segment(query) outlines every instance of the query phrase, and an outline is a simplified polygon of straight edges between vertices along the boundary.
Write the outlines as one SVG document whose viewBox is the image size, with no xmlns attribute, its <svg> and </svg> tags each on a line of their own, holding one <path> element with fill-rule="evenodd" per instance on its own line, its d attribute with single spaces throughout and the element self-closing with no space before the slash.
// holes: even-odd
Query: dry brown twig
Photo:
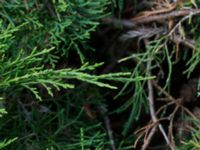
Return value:
<svg viewBox="0 0 200 150">
<path fill-rule="evenodd" d="M 110 124 L 110 120 L 108 116 L 106 116 L 105 115 L 104 120 L 106 126 L 106 130 L 107 129 L 110 142 L 111 148 L 112 150 L 116 150 L 115 141 L 113 136 L 112 129 Z"/>
<path fill-rule="evenodd" d="M 164 89 L 160 86 L 158 85 L 156 81 L 152 79 L 151 82 L 151 86 L 154 86 L 157 91 L 163 94 L 167 98 L 164 98 L 167 103 L 159 108 L 156 112 L 155 116 L 159 115 L 162 110 L 172 105 L 175 105 L 175 109 L 173 111 L 168 117 L 160 118 L 155 118 L 157 119 L 156 121 L 152 123 L 153 122 L 148 123 L 146 126 L 141 128 L 134 133 L 138 134 L 140 134 L 139 135 L 134 144 L 134 146 L 135 148 L 140 138 L 141 139 L 145 134 L 144 143 L 142 150 L 148 149 L 147 148 L 148 146 L 151 140 L 151 139 L 155 133 L 160 121 L 165 120 L 170 120 L 170 124 L 169 128 L 168 133 L 169 140 L 172 146 L 173 147 L 174 147 L 173 132 L 173 127 L 174 117 L 179 108 L 180 108 L 190 116 L 194 119 L 198 119 L 197 118 L 192 112 L 182 105 L 182 98 L 179 98 L 177 99 L 172 96 Z M 145 68 L 142 64 L 141 66 L 142 68 L 147 71 L 149 67 Z M 155 108 L 151 106 L 152 110 L 153 109 Z M 154 111 L 155 113 L 155 110 Z M 149 131 L 150 130 L 152 131 Z"/>
<path fill-rule="evenodd" d="M 189 48 L 194 49 L 195 49 L 195 44 L 194 40 L 190 39 L 182 39 L 181 36 L 180 36 L 176 34 L 174 34 L 174 35 L 170 37 L 170 40 L 176 44 L 181 44 Z"/>
<path fill-rule="evenodd" d="M 170 141 L 173 145 L 174 147 L 175 145 L 173 131 L 173 127 L 175 115 L 178 110 L 180 107 L 181 106 L 176 106 L 175 108 L 169 117 L 171 118 L 169 118 L 170 122 L 168 130 L 168 137 Z"/>
<path fill-rule="evenodd" d="M 180 98 L 176 99 L 172 96 L 165 90 L 160 86 L 157 84 L 155 80 L 151 80 L 151 86 L 154 86 L 157 90 L 157 91 L 162 93 L 162 94 L 166 96 L 165 101 L 168 103 L 164 105 L 157 110 L 155 116 L 159 115 L 162 110 L 172 105 L 175 105 L 175 109 L 173 111 L 168 117 L 160 118 L 155 118 L 158 119 L 154 122 L 149 122 L 146 126 L 141 128 L 134 133 L 138 134 L 140 134 L 139 135 L 134 144 L 134 146 L 135 148 L 139 140 L 140 139 L 144 136 L 144 144 L 142 148 L 142 150 L 148 149 L 147 148 L 152 138 L 155 133 L 160 121 L 165 120 L 169 120 L 170 122 L 169 128 L 168 131 L 168 138 L 173 148 L 175 146 L 174 142 L 173 129 L 174 119 L 175 115 L 180 108 L 190 116 L 194 119 L 197 119 L 195 115 L 192 112 L 182 105 L 182 99 Z M 145 69 L 143 65 L 142 68 L 146 70 L 146 67 Z M 155 107 L 151 107 L 152 109 Z"/>
<path fill-rule="evenodd" d="M 144 143 L 146 143 L 145 147 L 146 146 L 145 148 L 144 146 L 144 149 L 147 148 L 147 147 L 149 144 L 151 140 L 151 139 L 155 133 L 156 132 L 156 128 L 157 128 L 159 122 L 164 120 L 168 120 L 168 118 L 166 117 L 164 118 L 158 119 L 157 122 L 153 122 L 151 121 L 145 126 L 139 129 L 134 133 L 139 135 L 138 136 L 134 143 L 134 148 L 135 148 L 140 139 L 144 136 Z"/>
<path fill-rule="evenodd" d="M 175 115 L 179 109 L 180 108 L 181 108 L 188 114 L 194 118 L 195 116 L 186 108 L 178 101 L 180 100 L 173 97 L 161 87 L 153 80 L 149 80 L 147 84 L 148 84 L 149 105 L 150 113 L 152 120 L 153 123 L 149 124 L 141 129 L 141 132 L 134 145 L 135 146 L 141 137 L 145 134 L 144 143 L 142 150 L 146 150 L 152 138 L 156 131 L 157 127 L 158 127 L 170 149 L 174 150 L 174 142 L 173 129 L 174 119 Z M 189 19 L 190 18 L 195 15 L 200 14 L 200 9 L 190 9 L 174 10 L 176 7 L 176 5 L 171 5 L 167 8 L 162 8 L 156 11 L 152 11 L 142 12 L 142 15 L 133 18 L 133 19 L 129 20 L 123 19 L 125 20 L 110 19 L 104 20 L 107 22 L 114 23 L 112 24 L 118 25 L 116 26 L 122 25 L 127 28 L 131 29 L 137 27 L 138 25 L 150 23 L 155 22 L 168 21 L 174 19 L 173 21 L 178 17 L 184 17 L 171 29 L 171 31 L 169 27 L 167 36 L 165 37 L 169 37 L 174 43 L 182 44 L 192 49 L 195 49 L 194 41 L 189 39 L 181 39 L 181 38 L 178 34 L 174 34 L 176 30 L 184 21 Z M 157 116 L 162 110 L 168 107 L 174 104 L 175 104 L 175 107 L 172 113 L 169 115 L 168 120 L 170 120 L 170 122 L 168 132 L 168 137 L 164 130 L 160 122 L 161 119 L 158 119 Z M 155 113 L 154 103 L 153 86 L 159 91 L 163 93 L 167 98 L 170 101 L 162 107 L 156 112 Z M 140 33 L 142 33 L 137 30 L 133 31 L 135 32 L 128 32 L 129 34 L 125 36 L 132 36 Z M 147 65 L 147 71 L 150 75 L 151 74 L 150 70 L 151 66 L 151 61 L 149 58 L 149 61 Z"/>
<path fill-rule="evenodd" d="M 160 93 L 161 91 L 163 95 L 164 94 L 170 102 L 167 104 L 166 103 L 163 107 L 159 107 L 161 108 L 156 112 L 158 113 L 163 109 L 168 106 L 173 104 L 177 104 L 176 105 L 181 107 L 186 113 L 194 119 L 198 119 L 197 118 L 192 112 L 182 105 L 182 98 L 175 99 L 174 97 L 170 95 L 170 94 L 157 84 L 155 80 L 152 80 L 153 85 Z"/>
<path fill-rule="evenodd" d="M 170 37 L 171 40 L 177 44 L 181 43 L 182 44 L 192 49 L 195 49 L 195 42 L 192 40 L 188 39 L 184 39 L 184 40 L 179 36 L 176 34 L 175 33 L 176 29 L 180 26 L 181 26 L 181 24 L 185 21 L 189 19 L 193 16 L 200 14 L 200 10 L 198 8 L 197 11 L 192 11 L 187 15 L 180 20 L 171 30 L 168 34 L 167 36 Z"/>
<path fill-rule="evenodd" d="M 174 140 L 173 131 L 174 119 L 175 115 L 180 108 L 184 111 L 190 116 L 194 119 L 198 119 L 197 118 L 192 112 L 182 105 L 182 100 L 183 102 L 182 98 L 175 99 L 174 97 L 173 97 L 168 93 L 164 90 L 153 80 L 153 84 L 156 89 L 161 92 L 166 96 L 169 101 L 168 103 L 159 108 L 159 109 L 156 113 L 157 115 L 165 108 L 169 106 L 174 104 L 176 105 L 174 110 L 173 111 L 169 116 L 170 123 L 169 125 L 168 134 L 168 138 L 169 138 L 171 143 L 174 145 L 175 145 L 174 142 L 175 144 Z"/>
<path fill-rule="evenodd" d="M 169 33 L 168 36 L 171 36 L 180 25 L 185 21 L 191 18 L 192 16 L 200 14 L 200 10 L 199 9 L 195 9 L 195 11 L 188 9 L 189 10 L 188 14 L 185 14 L 183 18 L 177 23 Z"/>
<path fill-rule="evenodd" d="M 102 20 L 106 23 L 111 23 L 117 26 L 121 25 L 125 27 L 126 28 L 133 28 L 139 25 L 143 24 L 143 25 L 148 23 L 155 22 L 159 22 L 164 21 L 168 19 L 171 19 L 179 17 L 185 16 L 179 23 L 175 28 L 177 28 L 178 25 L 189 18 L 190 17 L 196 15 L 200 13 L 200 9 L 185 9 L 181 10 L 176 10 L 166 13 L 153 15 L 151 16 L 147 16 L 138 18 L 134 18 L 130 20 L 125 19 L 119 20 L 120 19 L 108 18 Z M 172 29 L 172 33 L 173 31 L 175 29 Z"/>
<path fill-rule="evenodd" d="M 151 130 L 147 138 L 146 139 L 145 141 L 144 139 L 144 143 L 141 149 L 142 150 L 146 150 L 152 138 L 156 131 L 157 127 L 157 125 L 155 125 Z"/>
<path fill-rule="evenodd" d="M 158 5 L 157 7 L 161 6 L 159 7 L 161 8 L 155 8 L 155 10 L 149 11 L 145 11 L 141 12 L 135 17 L 133 18 L 135 19 L 139 19 L 154 15 L 161 14 L 161 13 L 165 13 L 169 12 L 173 10 L 177 7 L 177 3 L 176 2 L 174 3 L 169 4 L 169 3 L 164 2 L 164 5 L 160 6 L 160 2 L 158 2 L 157 5 Z"/>
<path fill-rule="evenodd" d="M 116 150 L 115 142 L 113 134 L 113 130 L 112 129 L 110 120 L 106 113 L 106 110 L 105 109 L 101 104 L 99 108 L 98 108 L 100 112 L 103 117 L 106 129 L 107 129 L 107 133 L 110 141 L 111 150 Z"/>
<path fill-rule="evenodd" d="M 137 17 L 132 18 L 134 19 L 126 20 L 127 19 L 122 20 L 112 19 L 108 18 L 103 21 L 112 23 L 117 26 L 121 25 L 127 28 L 131 28 L 130 29 L 137 27 L 137 26 L 143 24 L 141 25 L 147 24 L 153 22 L 160 22 L 165 21 L 165 23 L 168 23 L 168 27 L 173 25 L 169 25 L 172 21 L 173 22 L 175 21 L 172 19 L 183 16 L 183 18 L 172 28 L 173 27 L 169 27 L 169 32 L 166 36 L 170 38 L 170 40 L 177 44 L 177 48 L 179 44 L 186 46 L 191 49 L 195 49 L 195 43 L 193 40 L 189 39 L 183 39 L 177 34 L 173 34 L 178 27 L 186 20 L 192 17 L 192 16 L 200 14 L 200 9 L 190 9 L 174 10 L 176 6 L 176 4 L 170 4 L 170 5 L 167 9 L 163 9 L 163 11 L 156 11 L 156 10 L 148 12 L 149 13 L 144 13 L 144 15 Z M 130 31 L 123 35 L 122 37 L 127 36 L 127 38 L 131 38 L 133 37 L 132 33 L 140 33 L 143 29 L 145 32 L 146 27 L 142 28 L 139 28 L 132 31 Z M 160 36 L 163 35 L 164 31 L 160 33 L 162 34 L 158 33 Z M 167 33 L 166 31 L 165 34 Z"/>
<path fill-rule="evenodd" d="M 149 105 L 150 113 L 152 120 L 153 123 L 157 123 L 158 122 L 158 118 L 157 118 L 154 105 L 154 101 L 153 86 L 152 80 L 148 80 L 147 82 L 148 90 L 148 95 Z M 149 144 L 151 139 L 155 132 L 157 127 L 158 126 L 158 127 L 164 138 L 167 144 L 171 150 L 174 150 L 174 146 L 172 144 L 169 140 L 162 125 L 159 123 L 157 124 L 159 125 L 154 126 L 146 139 L 148 139 L 144 141 L 144 146 L 143 144 L 142 150 L 146 150 Z M 151 75 L 151 58 L 149 55 L 149 59 L 147 63 L 147 71 L 148 75 L 152 76 Z M 149 41 L 145 40 L 145 43 L 148 44 L 148 42 Z"/>
</svg>

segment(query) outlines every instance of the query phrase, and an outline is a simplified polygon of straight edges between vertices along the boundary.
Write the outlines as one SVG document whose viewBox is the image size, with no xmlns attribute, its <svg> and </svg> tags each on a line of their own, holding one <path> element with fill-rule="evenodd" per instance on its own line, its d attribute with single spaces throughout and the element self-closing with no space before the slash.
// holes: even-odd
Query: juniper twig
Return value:
<svg viewBox="0 0 200 150">
<path fill-rule="evenodd" d="M 147 82 L 148 90 L 148 95 L 149 105 L 150 113 L 153 123 L 157 122 L 158 121 L 155 110 L 154 104 L 154 100 L 153 87 L 152 80 L 148 80 Z M 162 126 L 159 122 L 157 126 L 154 127 L 153 128 L 150 133 L 147 139 L 150 140 L 154 133 L 155 133 L 156 128 L 158 125 L 158 127 L 162 134 L 167 144 L 170 148 L 172 150 L 174 150 L 174 148 L 172 144 L 170 142 L 167 136 L 167 135 L 164 130 L 163 126 Z M 151 59 L 149 56 L 149 59 L 147 63 L 147 70 L 149 75 L 151 75 Z M 144 145 L 142 149 L 143 150 L 145 150 L 147 147 L 149 143 L 149 140 L 148 142 L 144 143 Z"/>
</svg>

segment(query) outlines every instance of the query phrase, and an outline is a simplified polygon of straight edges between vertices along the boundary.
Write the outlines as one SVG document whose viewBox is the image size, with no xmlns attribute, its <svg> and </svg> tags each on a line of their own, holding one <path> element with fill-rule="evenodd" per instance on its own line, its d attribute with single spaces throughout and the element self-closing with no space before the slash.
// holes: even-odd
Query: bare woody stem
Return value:
<svg viewBox="0 0 200 150">
<path fill-rule="evenodd" d="M 146 149 L 150 142 L 151 138 L 155 132 L 157 126 L 158 126 L 158 127 L 164 138 L 167 144 L 171 150 L 174 150 L 174 148 L 172 144 L 168 138 L 167 134 L 166 134 L 164 129 L 162 125 L 159 123 L 156 115 L 154 103 L 154 99 L 153 86 L 152 80 L 148 80 L 147 82 L 148 90 L 148 95 L 149 105 L 150 113 L 153 123 L 154 123 L 158 122 L 158 124 L 159 125 L 154 126 L 149 135 L 147 138 L 147 142 L 146 140 L 142 148 L 142 150 L 146 150 Z M 149 55 L 149 59 L 147 63 L 147 71 L 150 76 L 151 74 L 151 58 Z"/>
</svg>

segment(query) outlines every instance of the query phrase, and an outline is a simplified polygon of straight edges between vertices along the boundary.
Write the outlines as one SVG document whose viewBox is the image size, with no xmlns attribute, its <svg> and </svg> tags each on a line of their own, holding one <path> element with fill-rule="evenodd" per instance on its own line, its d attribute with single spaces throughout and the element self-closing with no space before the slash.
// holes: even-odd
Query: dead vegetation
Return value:
<svg viewBox="0 0 200 150">
<path fill-rule="evenodd" d="M 198 53 L 198 59 L 200 58 L 198 45 L 196 42 L 195 35 L 192 31 L 196 20 L 199 16 L 200 10 L 194 1 L 188 1 L 176 0 L 172 1 L 168 0 L 154 0 L 150 1 L 145 0 L 138 2 L 134 2 L 135 6 L 130 5 L 131 2 L 127 1 L 124 5 L 125 7 L 120 18 L 114 17 L 102 19 L 102 23 L 108 24 L 104 28 L 106 33 L 113 32 L 118 32 L 118 34 L 113 33 L 113 45 L 111 50 L 120 51 L 126 51 L 116 57 L 121 59 L 117 63 L 133 63 L 134 68 L 140 68 L 142 72 L 149 76 L 153 76 L 156 78 L 147 81 L 146 86 L 140 87 L 145 89 L 147 93 L 149 112 L 151 118 L 145 125 L 134 132 L 137 138 L 133 143 L 133 148 L 145 150 L 150 148 L 151 141 L 156 141 L 161 136 L 169 149 L 174 150 L 183 142 L 184 138 L 191 135 L 191 129 L 195 126 L 190 119 L 190 121 L 186 119 L 188 117 L 194 120 L 199 120 L 199 109 L 200 111 L 199 98 L 197 95 L 197 88 L 199 76 L 199 61 L 197 61 L 196 66 L 191 70 L 187 62 L 191 60 L 195 53 Z M 115 62 L 110 62 L 113 64 L 109 69 L 114 70 L 117 64 L 115 58 Z M 184 53 L 188 53 L 187 61 L 182 61 Z M 121 43 L 122 47 L 116 46 L 117 42 Z M 110 57 L 112 58 L 117 56 L 111 53 Z M 156 60 L 160 55 L 162 60 Z M 138 122 L 142 120 L 144 118 L 140 118 Z M 162 141 L 156 144 L 162 144 Z M 182 69 L 176 70 L 177 67 Z M 161 134 L 158 137 L 158 132 Z M 143 59 L 140 55 L 144 56 Z"/>
</svg>

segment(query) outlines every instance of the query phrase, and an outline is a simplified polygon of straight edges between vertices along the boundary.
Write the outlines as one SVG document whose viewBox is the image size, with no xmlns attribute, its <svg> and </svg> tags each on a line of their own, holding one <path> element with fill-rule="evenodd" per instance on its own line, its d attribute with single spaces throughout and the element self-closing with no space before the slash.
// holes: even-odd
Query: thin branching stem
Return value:
<svg viewBox="0 0 200 150">
<path fill-rule="evenodd" d="M 154 101 L 153 87 L 152 80 L 148 80 L 147 82 L 148 90 L 148 96 L 149 104 L 150 114 L 153 122 L 157 122 L 158 119 L 157 118 L 155 110 Z M 158 123 L 158 127 L 162 134 L 166 142 L 170 148 L 172 150 L 174 150 L 174 148 L 170 142 L 165 131 L 163 127 L 160 123 Z M 149 56 L 149 59 L 147 63 L 147 70 L 149 75 L 151 75 L 151 59 Z M 150 133 L 147 139 L 150 140 L 154 133 L 155 133 L 156 127 L 157 126 L 155 126 Z M 146 146 L 150 143 L 149 141 L 145 143 L 142 149 L 143 150 L 144 150 L 148 147 Z"/>
</svg>

